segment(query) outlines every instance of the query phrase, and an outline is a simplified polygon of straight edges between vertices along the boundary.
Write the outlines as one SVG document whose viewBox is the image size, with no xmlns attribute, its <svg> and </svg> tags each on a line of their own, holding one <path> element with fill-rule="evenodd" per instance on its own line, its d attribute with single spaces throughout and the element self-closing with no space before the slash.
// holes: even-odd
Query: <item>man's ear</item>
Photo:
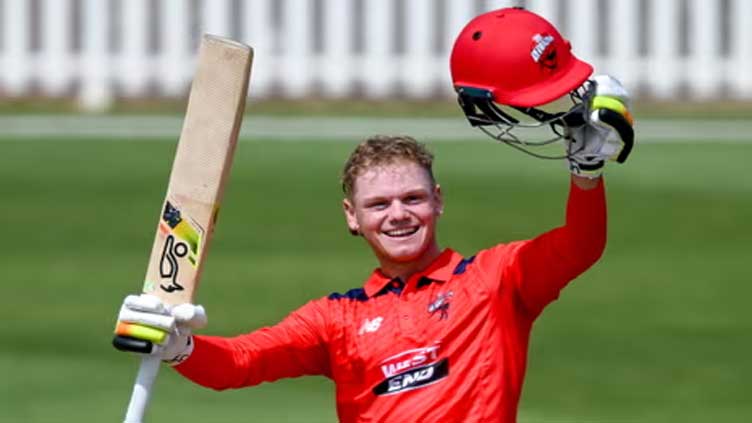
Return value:
<svg viewBox="0 0 752 423">
<path fill-rule="evenodd" d="M 443 214 L 444 205 L 443 200 L 441 189 L 441 186 L 437 183 L 434 188 L 433 194 L 436 201 L 436 209 L 435 211 L 437 215 L 439 215 Z"/>
<path fill-rule="evenodd" d="M 358 224 L 354 206 L 351 200 L 347 198 L 345 198 L 342 203 L 347 225 L 350 232 L 354 237 L 360 235 L 359 223 Z"/>
</svg>

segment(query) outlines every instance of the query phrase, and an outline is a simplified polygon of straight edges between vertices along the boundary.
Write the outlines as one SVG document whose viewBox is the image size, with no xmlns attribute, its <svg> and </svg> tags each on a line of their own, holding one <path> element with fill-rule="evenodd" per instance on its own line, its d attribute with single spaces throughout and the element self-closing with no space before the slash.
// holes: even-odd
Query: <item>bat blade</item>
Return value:
<svg viewBox="0 0 752 423">
<path fill-rule="evenodd" d="M 186 113 L 164 201 L 160 211 L 156 234 L 146 273 L 143 292 L 157 296 L 170 305 L 193 302 L 207 255 L 238 137 L 244 110 L 254 50 L 244 44 L 220 37 L 204 35 L 199 49 L 197 69 L 191 89 Z M 148 355 L 142 360 L 125 417 L 125 423 L 141 423 L 151 395 L 151 388 L 159 370 L 160 358 L 156 355 Z"/>
<path fill-rule="evenodd" d="M 233 41 L 208 35 L 203 38 L 199 52 L 198 67 L 190 93 L 187 110 L 169 181 L 166 197 L 160 212 L 158 226 L 142 291 L 159 297 L 167 304 L 193 302 L 205 261 L 236 144 L 243 114 L 252 59 L 252 48 Z"/>
</svg>

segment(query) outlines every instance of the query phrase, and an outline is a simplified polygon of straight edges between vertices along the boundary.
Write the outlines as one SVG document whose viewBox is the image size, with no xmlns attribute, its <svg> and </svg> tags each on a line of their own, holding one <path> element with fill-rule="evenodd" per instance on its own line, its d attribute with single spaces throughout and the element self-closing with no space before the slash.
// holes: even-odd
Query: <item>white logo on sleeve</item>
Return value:
<svg viewBox="0 0 752 423">
<path fill-rule="evenodd" d="M 384 320 L 383 317 L 377 317 L 371 320 L 365 319 L 358 333 L 360 335 L 367 333 L 372 333 L 377 331 Z"/>
</svg>

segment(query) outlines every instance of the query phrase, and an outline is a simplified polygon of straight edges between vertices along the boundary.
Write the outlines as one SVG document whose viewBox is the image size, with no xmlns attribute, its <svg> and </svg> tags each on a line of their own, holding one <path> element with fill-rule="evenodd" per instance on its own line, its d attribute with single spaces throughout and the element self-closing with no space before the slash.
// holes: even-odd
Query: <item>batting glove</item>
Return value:
<svg viewBox="0 0 752 423">
<path fill-rule="evenodd" d="M 145 294 L 127 296 L 122 304 L 118 317 L 113 344 L 119 350 L 159 355 L 163 361 L 173 365 L 179 364 L 187 359 L 193 351 L 192 331 L 207 326 L 207 317 L 204 309 L 201 305 L 183 304 L 171 307 L 165 304 L 156 296 Z"/>
<path fill-rule="evenodd" d="M 585 124 L 568 130 L 566 144 L 570 170 L 573 174 L 593 179 L 601 176 L 605 161 L 609 160 L 621 163 L 625 162 L 632 148 L 634 140 L 633 117 L 629 111 L 630 103 L 630 96 L 618 80 L 608 75 L 597 75 L 591 81 L 595 87 L 591 96 L 586 100 L 587 104 Z"/>
</svg>

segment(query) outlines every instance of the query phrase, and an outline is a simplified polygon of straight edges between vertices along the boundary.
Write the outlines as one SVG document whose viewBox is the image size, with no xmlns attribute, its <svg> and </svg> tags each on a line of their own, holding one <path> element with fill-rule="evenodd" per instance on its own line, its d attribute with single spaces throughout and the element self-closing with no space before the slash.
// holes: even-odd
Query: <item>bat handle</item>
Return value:
<svg viewBox="0 0 752 423">
<path fill-rule="evenodd" d="M 142 359 L 133 389 L 130 401 L 128 406 L 124 423 L 142 423 L 145 412 L 148 405 L 153 384 L 158 374 L 161 362 L 160 356 L 148 355 Z"/>
</svg>

